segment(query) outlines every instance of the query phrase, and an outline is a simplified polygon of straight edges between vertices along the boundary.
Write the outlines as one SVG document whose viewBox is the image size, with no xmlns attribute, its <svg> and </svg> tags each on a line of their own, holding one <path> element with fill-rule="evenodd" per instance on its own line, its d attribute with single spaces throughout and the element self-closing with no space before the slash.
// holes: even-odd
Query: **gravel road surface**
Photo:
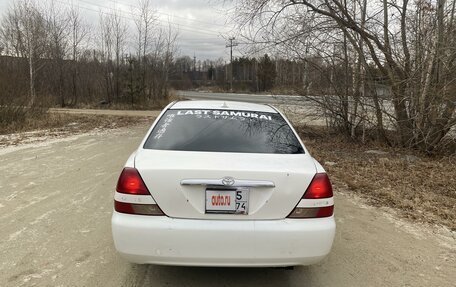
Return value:
<svg viewBox="0 0 456 287">
<path fill-rule="evenodd" d="M 119 110 L 97 109 L 79 109 L 59 108 L 51 108 L 48 112 L 57 113 L 80 114 L 90 114 L 99 115 L 120 116 L 153 117 L 157 117 L 160 113 L 159 109 L 155 111 L 145 110 Z"/>
<path fill-rule="evenodd" d="M 210 93 L 191 91 L 177 91 L 177 93 L 181 98 L 191 100 L 215 100 L 236 101 L 265 104 L 272 104 L 281 109 L 281 111 L 285 113 L 295 124 L 302 123 L 314 125 L 325 125 L 325 122 L 322 116 L 322 112 L 319 111 L 312 102 L 304 100 L 301 98 L 297 100 L 296 96 L 279 95 L 275 96 L 267 95 L 243 94 L 229 93 Z M 58 108 L 50 108 L 48 112 L 57 113 L 80 114 L 93 115 L 123 116 L 138 117 L 155 117 L 160 114 L 160 110 L 120 110 L 98 109 L 80 109 Z"/>
<path fill-rule="evenodd" d="M 236 101 L 256 103 L 267 104 L 279 104 L 285 102 L 289 104 L 301 105 L 305 105 L 309 103 L 309 101 L 303 98 L 289 95 L 278 95 L 256 94 L 229 93 L 200 92 L 196 91 L 186 91 L 180 90 L 176 92 L 178 96 L 194 100 L 217 100 Z"/>
<path fill-rule="evenodd" d="M 193 268 L 134 265 L 126 262 L 115 253 L 111 236 L 110 219 L 112 211 L 113 193 L 118 175 L 129 154 L 136 148 L 149 126 L 144 125 L 81 135 L 28 147 L 8 150 L 0 154 L 0 286 L 204 286 L 456 286 L 456 248 L 455 240 L 439 229 L 419 225 L 398 219 L 389 211 L 366 206 L 347 191 L 336 187 L 336 209 L 337 233 L 333 250 L 329 257 L 318 265 L 290 270 L 262 268 L 258 269 L 236 268 Z"/>
</svg>

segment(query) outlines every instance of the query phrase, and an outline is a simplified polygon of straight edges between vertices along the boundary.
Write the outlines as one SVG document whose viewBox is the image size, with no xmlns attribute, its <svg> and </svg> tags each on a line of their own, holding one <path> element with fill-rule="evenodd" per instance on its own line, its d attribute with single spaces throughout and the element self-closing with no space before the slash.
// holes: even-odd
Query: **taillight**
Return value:
<svg viewBox="0 0 456 287">
<path fill-rule="evenodd" d="M 150 194 L 141 177 L 138 171 L 134 168 L 125 167 L 123 170 L 119 178 L 116 189 L 120 193 L 140 195 L 150 195 Z"/>
<path fill-rule="evenodd" d="M 115 201 L 114 204 L 115 211 L 122 213 L 140 215 L 152 215 L 157 216 L 164 215 L 164 214 L 157 204 L 138 204 L 130 203 Z"/>
<path fill-rule="evenodd" d="M 141 197 L 145 197 L 149 200 L 153 200 L 150 193 L 147 188 L 138 171 L 134 168 L 126 167 L 123 170 L 119 178 L 116 189 L 119 194 L 117 194 L 114 202 L 114 210 L 120 213 L 142 215 L 165 215 L 157 204 L 148 203 L 146 204 L 139 204 L 137 200 Z M 120 194 L 126 194 L 124 195 L 118 195 Z"/>
<path fill-rule="evenodd" d="M 303 199 L 313 199 L 328 198 L 333 197 L 333 192 L 331 183 L 326 173 L 317 173 L 312 180 L 304 195 Z"/>
<path fill-rule="evenodd" d="M 312 180 L 306 191 L 304 195 L 298 204 L 288 217 L 291 218 L 317 218 L 328 217 L 332 216 L 334 211 L 333 192 L 331 183 L 326 173 L 317 173 Z"/>
<path fill-rule="evenodd" d="M 330 206 L 313 208 L 303 207 L 296 207 L 293 211 L 288 217 L 291 218 L 317 218 L 328 217 L 332 216 L 334 210 L 334 206 L 332 205 Z"/>
</svg>

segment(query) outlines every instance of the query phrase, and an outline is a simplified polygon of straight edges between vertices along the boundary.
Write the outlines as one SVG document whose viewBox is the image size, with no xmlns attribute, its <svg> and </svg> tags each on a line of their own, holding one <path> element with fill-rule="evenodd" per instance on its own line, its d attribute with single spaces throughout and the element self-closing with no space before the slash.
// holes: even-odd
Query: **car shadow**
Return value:
<svg viewBox="0 0 456 287">
<path fill-rule="evenodd" d="M 131 268 L 125 279 L 123 286 L 133 286 L 137 287 L 150 286 L 177 286 L 181 287 L 188 286 L 197 287 L 234 286 L 238 287 L 243 286 L 260 286 L 264 287 L 269 286 L 299 286 L 306 287 L 311 286 L 312 281 L 310 277 L 311 273 L 309 267 L 296 267 L 292 270 L 280 268 L 226 268 L 204 267 L 181 267 L 169 266 L 147 265 L 140 265 L 130 264 Z"/>
</svg>

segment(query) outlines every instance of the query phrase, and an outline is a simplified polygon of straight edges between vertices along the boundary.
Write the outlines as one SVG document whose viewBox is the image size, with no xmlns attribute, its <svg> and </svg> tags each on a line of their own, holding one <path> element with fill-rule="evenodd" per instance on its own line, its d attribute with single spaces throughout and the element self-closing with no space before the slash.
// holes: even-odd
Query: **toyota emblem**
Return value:
<svg viewBox="0 0 456 287">
<path fill-rule="evenodd" d="M 234 178 L 230 177 L 224 177 L 222 180 L 223 185 L 226 186 L 232 186 L 235 182 Z"/>
</svg>

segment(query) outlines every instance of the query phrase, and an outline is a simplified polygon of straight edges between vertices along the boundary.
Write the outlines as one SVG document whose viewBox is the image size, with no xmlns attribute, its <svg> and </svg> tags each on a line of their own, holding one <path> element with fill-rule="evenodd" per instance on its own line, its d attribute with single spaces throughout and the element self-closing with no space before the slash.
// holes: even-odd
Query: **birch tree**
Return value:
<svg viewBox="0 0 456 287">
<path fill-rule="evenodd" d="M 39 61 L 45 52 L 47 35 L 46 22 L 43 16 L 33 1 L 27 0 L 16 1 L 6 12 L 5 20 L 2 23 L 2 38 L 6 48 L 17 56 L 26 58 L 28 62 L 29 88 L 28 106 L 33 107 L 36 102 L 36 97 L 35 82 L 36 74 L 42 66 Z"/>
</svg>

